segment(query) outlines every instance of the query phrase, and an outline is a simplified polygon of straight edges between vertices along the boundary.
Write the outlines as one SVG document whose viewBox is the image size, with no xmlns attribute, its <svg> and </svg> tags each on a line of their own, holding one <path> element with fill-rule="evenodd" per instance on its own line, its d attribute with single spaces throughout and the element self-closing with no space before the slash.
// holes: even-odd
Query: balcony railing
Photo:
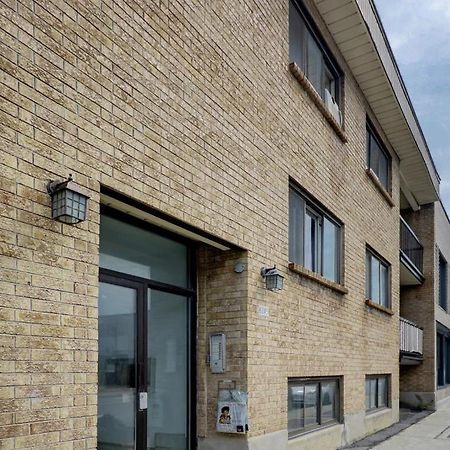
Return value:
<svg viewBox="0 0 450 450">
<path fill-rule="evenodd" d="M 420 274 L 423 274 L 423 247 L 419 240 L 413 231 L 410 227 L 402 217 L 400 217 L 400 248 L 403 256 L 407 258 L 408 262 L 412 264 L 416 268 Z"/>
<path fill-rule="evenodd" d="M 422 356 L 423 352 L 423 330 L 415 324 L 415 323 L 403 318 L 400 318 L 400 352 L 403 353 L 413 354 L 417 354 L 417 356 Z"/>
</svg>

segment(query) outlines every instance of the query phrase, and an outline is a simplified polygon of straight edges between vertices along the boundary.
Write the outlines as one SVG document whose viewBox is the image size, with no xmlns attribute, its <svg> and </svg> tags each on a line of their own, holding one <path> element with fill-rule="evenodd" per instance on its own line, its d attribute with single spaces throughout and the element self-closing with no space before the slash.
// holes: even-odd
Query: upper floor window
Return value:
<svg viewBox="0 0 450 450">
<path fill-rule="evenodd" d="M 366 298 L 386 308 L 390 308 L 390 265 L 382 258 L 369 248 L 366 248 Z"/>
<path fill-rule="evenodd" d="M 340 412 L 339 401 L 340 396 L 339 391 L 339 378 L 329 379 L 289 380 L 288 387 L 288 429 L 289 437 L 294 437 L 308 430 L 339 421 Z"/>
<path fill-rule="evenodd" d="M 390 155 L 383 145 L 370 123 L 367 123 L 366 130 L 367 164 L 369 169 L 373 171 L 384 188 L 388 191 L 390 190 L 390 182 L 391 160 Z"/>
<path fill-rule="evenodd" d="M 381 376 L 377 375 L 369 375 L 371 376 L 366 376 L 365 387 L 366 407 L 366 411 L 371 411 L 377 409 L 388 407 L 388 387 L 389 377 L 385 375 Z"/>
<path fill-rule="evenodd" d="M 341 237 L 341 226 L 338 221 L 320 207 L 317 203 L 313 201 L 296 186 L 291 185 L 289 193 L 289 260 L 323 276 L 328 279 L 340 283 L 341 265 L 340 247 Z"/>
<path fill-rule="evenodd" d="M 309 81 L 323 100 L 327 102 L 327 91 L 330 95 L 333 102 L 339 104 L 340 100 L 340 76 L 339 71 L 336 66 L 318 35 L 316 29 L 304 8 L 300 7 L 299 1 L 295 0 L 290 0 L 289 21 L 289 48 L 290 60 L 298 64 Z"/>
<path fill-rule="evenodd" d="M 441 253 L 439 253 L 439 305 L 445 310 L 447 310 L 447 304 L 448 286 L 447 288 L 448 281 L 448 277 L 447 262 Z"/>
</svg>

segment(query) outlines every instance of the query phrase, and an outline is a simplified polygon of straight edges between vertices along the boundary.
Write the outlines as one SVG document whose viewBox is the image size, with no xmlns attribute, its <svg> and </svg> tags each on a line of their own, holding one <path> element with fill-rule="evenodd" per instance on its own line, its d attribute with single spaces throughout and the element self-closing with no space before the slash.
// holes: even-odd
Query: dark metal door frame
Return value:
<svg viewBox="0 0 450 450">
<path fill-rule="evenodd" d="M 191 288 L 182 288 L 111 270 L 100 268 L 99 281 L 106 283 L 135 289 L 137 293 L 136 318 L 135 376 L 136 396 L 136 411 L 135 422 L 136 426 L 135 441 L 137 450 L 147 450 L 147 410 L 139 410 L 139 394 L 147 392 L 148 384 L 148 370 L 147 366 L 148 356 L 148 319 L 147 315 L 148 307 L 148 289 L 185 296 L 188 302 L 188 321 L 187 325 L 189 338 L 188 346 L 187 377 L 188 411 L 186 410 L 188 438 L 188 450 L 196 449 L 196 410 L 195 406 L 196 392 L 196 379 L 195 375 L 196 361 L 195 335 L 196 331 L 195 298 L 195 290 Z M 190 274 L 195 275 L 194 267 L 190 266 L 192 261 L 188 261 Z"/>
</svg>

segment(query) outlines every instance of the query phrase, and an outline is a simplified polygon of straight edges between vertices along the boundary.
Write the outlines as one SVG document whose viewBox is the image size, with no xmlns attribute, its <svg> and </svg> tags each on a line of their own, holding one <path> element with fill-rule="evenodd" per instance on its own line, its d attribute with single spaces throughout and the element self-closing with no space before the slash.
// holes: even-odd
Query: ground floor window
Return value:
<svg viewBox="0 0 450 450">
<path fill-rule="evenodd" d="M 450 384 L 450 334 L 445 333 L 445 334 L 438 332 L 436 340 L 436 347 L 437 383 L 438 387 L 444 386 Z M 438 325 L 442 330 L 443 326 Z"/>
<path fill-rule="evenodd" d="M 389 384 L 389 375 L 370 375 L 366 376 L 365 387 L 366 407 L 366 411 L 371 411 L 382 408 L 388 407 L 389 402 L 388 398 Z"/>
<path fill-rule="evenodd" d="M 288 384 L 288 425 L 289 437 L 294 437 L 308 430 L 326 425 L 330 423 L 339 421 L 339 401 L 340 383 L 338 378 L 330 379 L 289 379 Z"/>
</svg>

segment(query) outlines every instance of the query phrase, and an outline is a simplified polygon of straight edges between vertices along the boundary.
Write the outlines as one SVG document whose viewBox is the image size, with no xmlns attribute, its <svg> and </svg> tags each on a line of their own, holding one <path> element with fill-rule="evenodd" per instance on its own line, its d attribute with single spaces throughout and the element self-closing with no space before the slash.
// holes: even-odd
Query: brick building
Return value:
<svg viewBox="0 0 450 450">
<path fill-rule="evenodd" d="M 448 343 L 450 334 L 450 320 L 448 310 L 448 276 L 447 262 L 450 257 L 449 239 L 450 233 L 450 222 L 441 202 L 436 202 L 415 210 L 409 206 L 402 210 L 402 232 L 401 259 L 402 263 L 400 312 L 402 323 L 401 334 L 402 338 L 400 366 L 400 400 L 407 405 L 431 408 L 438 408 L 450 402 L 450 348 Z"/>
<path fill-rule="evenodd" d="M 400 209 L 409 205 L 424 212 L 438 199 L 439 179 L 372 1 L 357 0 L 253 1 L 200 2 L 192 1 L 2 1 L 0 12 L 0 237 L 1 365 L 0 440 L 2 448 L 182 450 L 337 448 L 399 420 L 399 318 L 401 307 L 399 243 Z M 89 198 L 87 219 L 73 226 L 53 219 L 48 184 L 70 177 Z M 216 432 L 218 425 L 226 425 L 237 391 L 248 392 L 248 432 L 239 424 L 229 433 Z M 284 278 L 283 290 L 271 291 L 260 269 L 276 266 Z M 219 399 L 224 417 L 217 424 Z"/>
</svg>

